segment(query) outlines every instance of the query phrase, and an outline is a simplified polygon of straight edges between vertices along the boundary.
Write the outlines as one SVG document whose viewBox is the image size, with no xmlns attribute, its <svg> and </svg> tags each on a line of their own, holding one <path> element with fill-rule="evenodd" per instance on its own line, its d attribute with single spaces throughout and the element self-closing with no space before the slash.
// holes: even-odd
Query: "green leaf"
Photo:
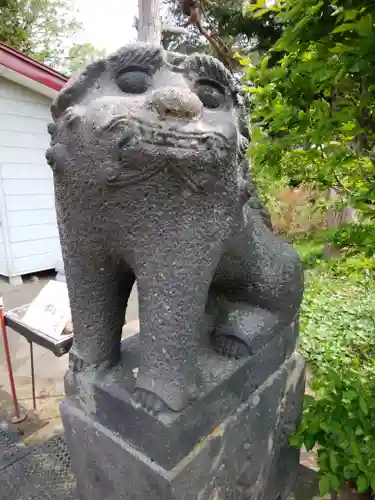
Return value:
<svg viewBox="0 0 375 500">
<path fill-rule="evenodd" d="M 247 91 L 249 93 L 253 94 L 262 92 L 264 90 L 260 87 L 249 87 Z"/>
<path fill-rule="evenodd" d="M 306 439 L 305 437 L 304 444 L 307 451 L 311 451 L 314 447 L 316 442 L 314 438 L 310 437 L 307 437 Z"/>
<path fill-rule="evenodd" d="M 357 10 L 353 9 L 349 9 L 344 11 L 344 17 L 345 21 L 351 20 L 355 20 L 357 18 L 358 12 Z"/>
<path fill-rule="evenodd" d="M 338 463 L 336 455 L 334 451 L 332 450 L 330 450 L 329 453 L 329 460 L 331 468 L 333 472 L 336 472 L 338 468 Z"/>
<path fill-rule="evenodd" d="M 359 476 L 356 481 L 357 489 L 359 493 L 363 493 L 367 491 L 369 488 L 370 486 L 369 479 L 363 474 Z"/>
<path fill-rule="evenodd" d="M 365 415 L 367 416 L 368 414 L 368 407 L 366 402 L 361 396 L 359 399 L 359 404 L 360 408 L 364 414 Z"/>
<path fill-rule="evenodd" d="M 345 480 L 352 480 L 356 478 L 358 474 L 358 469 L 356 465 L 355 464 L 351 464 L 346 466 L 345 466 L 343 470 L 343 476 Z"/>
<path fill-rule="evenodd" d="M 262 58 L 261 67 L 261 71 L 265 71 L 266 70 L 268 65 L 269 59 L 268 57 L 264 57 Z"/>
<path fill-rule="evenodd" d="M 351 401 L 357 398 L 358 395 L 356 391 L 352 390 L 349 390 L 344 393 L 344 398 L 350 401 Z"/>
<path fill-rule="evenodd" d="M 370 13 L 363 17 L 362 17 L 360 21 L 355 24 L 355 28 L 361 37 L 368 37 L 373 29 L 373 19 L 371 13 Z"/>
<path fill-rule="evenodd" d="M 254 7 L 257 9 L 261 9 L 266 7 L 266 0 L 256 0 L 255 4 L 253 4 L 249 5 L 249 10 L 253 10 L 253 6 Z"/>
<path fill-rule="evenodd" d="M 351 31 L 357 28 L 357 24 L 355 23 L 344 23 L 344 24 L 337 26 L 334 30 L 333 28 L 332 33 L 341 33 L 347 31 Z"/>
<path fill-rule="evenodd" d="M 330 477 L 327 473 L 327 475 L 324 475 L 319 481 L 319 487 L 320 495 L 323 496 L 328 494 L 331 488 L 331 484 Z"/>
<path fill-rule="evenodd" d="M 331 485 L 334 489 L 338 491 L 341 486 L 342 485 L 339 477 L 333 474 L 329 474 L 330 478 Z"/>
<path fill-rule="evenodd" d="M 303 441 L 299 435 L 295 434 L 294 435 L 293 434 L 289 440 L 289 444 L 294 447 L 299 448 L 302 446 L 303 442 Z"/>
<path fill-rule="evenodd" d="M 342 130 L 345 131 L 351 131 L 357 127 L 357 124 L 353 122 L 348 122 L 350 123 L 344 123 L 341 127 Z"/>
</svg>

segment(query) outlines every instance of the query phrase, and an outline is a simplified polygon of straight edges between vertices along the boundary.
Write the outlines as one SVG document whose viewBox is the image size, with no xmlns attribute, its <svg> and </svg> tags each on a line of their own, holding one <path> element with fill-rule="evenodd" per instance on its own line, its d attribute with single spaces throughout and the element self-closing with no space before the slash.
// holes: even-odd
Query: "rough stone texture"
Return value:
<svg viewBox="0 0 375 500">
<path fill-rule="evenodd" d="M 77 500 L 77 493 L 68 450 L 63 436 L 58 435 L 51 438 L 41 445 L 33 446 L 25 446 L 21 441 L 17 432 L 8 425 L 0 421 L 0 500 Z"/>
<path fill-rule="evenodd" d="M 23 444 L 20 440 L 17 432 L 13 426 L 5 422 L 0 421 L 0 471 L 1 471 L 14 462 L 18 461 L 30 452 Z"/>
<path fill-rule="evenodd" d="M 209 339 L 220 355 L 236 358 L 254 355 L 291 323 L 297 315 L 302 295 L 301 265 L 296 252 L 285 242 L 273 235 L 267 215 L 260 205 L 248 175 L 246 152 L 248 137 L 246 113 L 229 73 L 217 59 L 202 55 L 192 55 L 175 63 L 166 61 L 165 53 L 158 47 L 138 44 L 127 46 L 105 59 L 92 64 L 81 74 L 70 80 L 53 105 L 54 122 L 49 128 L 52 140 L 46 157 L 54 173 L 56 207 L 76 339 L 70 354 L 70 375 L 80 381 L 80 372 L 98 373 L 118 364 L 121 356 L 120 338 L 127 301 L 135 280 L 138 286 L 140 321 L 140 354 L 139 371 L 132 396 L 133 404 L 151 412 L 182 411 L 201 394 L 202 376 L 198 359 L 203 343 Z M 85 381 L 81 396 L 86 394 Z"/>
<path fill-rule="evenodd" d="M 50 125 L 51 146 L 46 155 L 54 175 L 57 214 L 75 334 L 65 383 L 67 396 L 61 410 L 80 497 L 84 500 L 106 499 L 225 500 L 229 499 L 282 500 L 287 496 L 297 471 L 299 452 L 288 447 L 287 440 L 299 417 L 303 390 L 303 363 L 295 352 L 298 330 L 298 312 L 303 290 L 301 265 L 295 250 L 272 233 L 269 216 L 260 203 L 249 174 L 246 153 L 249 138 L 245 109 L 228 71 L 218 60 L 201 54 L 171 59 L 158 47 L 140 44 L 127 46 L 107 58 L 88 66 L 84 72 L 69 81 L 52 107 L 54 123 Z M 140 333 L 121 345 L 121 332 L 128 299 L 136 279 L 139 299 Z"/>
<path fill-rule="evenodd" d="M 294 484 L 298 468 L 299 456 L 298 450 L 288 447 L 288 439 L 298 420 L 304 387 L 304 364 L 299 355 L 295 353 L 251 395 L 249 399 L 200 441 L 189 454 L 171 469 L 167 470 L 90 417 L 67 401 L 63 402 L 61 408 L 67 440 L 72 456 L 73 467 L 76 472 L 78 489 L 82 500 L 118 500 L 122 499 L 163 500 L 286 500 Z M 158 436 L 153 436 L 154 446 L 162 445 Z"/>
<path fill-rule="evenodd" d="M 173 468 L 208 434 L 225 420 L 229 414 L 245 403 L 258 387 L 264 383 L 294 352 L 296 345 L 299 325 L 294 324 L 283 331 L 254 356 L 238 360 L 228 360 L 213 351 L 209 346 L 201 349 L 198 362 L 202 375 L 201 393 L 199 398 L 181 412 L 166 412 L 154 416 L 131 404 L 131 397 L 136 380 L 136 376 L 140 358 L 138 334 L 123 341 L 121 361 L 117 367 L 102 374 L 87 372 L 81 373 L 79 383 L 68 373 L 66 380 L 66 394 L 73 404 L 114 432 L 127 442 L 145 453 L 148 457 L 167 469 Z M 81 392 L 82 385 L 86 388 L 84 397 Z"/>
</svg>

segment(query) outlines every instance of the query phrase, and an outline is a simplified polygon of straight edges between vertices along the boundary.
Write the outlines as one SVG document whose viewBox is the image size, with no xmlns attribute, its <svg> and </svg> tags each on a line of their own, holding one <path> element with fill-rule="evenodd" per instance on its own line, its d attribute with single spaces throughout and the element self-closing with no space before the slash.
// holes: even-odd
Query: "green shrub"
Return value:
<svg viewBox="0 0 375 500">
<path fill-rule="evenodd" d="M 305 269 L 311 268 L 320 263 L 323 258 L 323 252 L 324 244 L 317 238 L 311 238 L 309 239 L 304 239 L 300 241 L 295 241 L 294 245 L 296 246 L 300 256 L 303 265 Z"/>
<path fill-rule="evenodd" d="M 318 445 L 318 463 L 321 476 L 320 485 L 322 495 L 327 493 L 330 488 L 339 489 L 344 482 L 354 483 L 359 493 L 371 489 L 375 490 L 375 309 L 375 288 L 369 259 L 360 255 L 355 258 L 343 259 L 333 264 L 324 262 L 309 273 L 305 296 L 301 311 L 301 349 L 307 360 L 313 376 L 312 395 L 306 397 L 303 422 L 292 440 L 292 444 L 305 447 L 309 450 Z"/>
<path fill-rule="evenodd" d="M 339 248 L 346 248 L 351 254 L 362 253 L 367 257 L 374 257 L 375 251 L 375 226 L 373 220 L 372 223 L 350 224 L 342 225 L 332 232 L 329 236 L 330 241 Z"/>
</svg>

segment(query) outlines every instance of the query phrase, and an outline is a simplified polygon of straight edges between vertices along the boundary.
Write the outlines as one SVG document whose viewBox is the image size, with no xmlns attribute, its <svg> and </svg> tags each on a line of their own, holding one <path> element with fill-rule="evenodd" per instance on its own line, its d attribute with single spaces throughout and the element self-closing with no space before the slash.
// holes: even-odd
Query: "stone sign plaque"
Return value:
<svg viewBox="0 0 375 500">
<path fill-rule="evenodd" d="M 34 300 L 30 304 L 22 320 L 24 324 L 33 329 L 51 337 L 56 340 L 60 339 L 63 332 L 71 317 L 69 299 L 66 283 L 50 280 L 43 288 Z"/>
</svg>

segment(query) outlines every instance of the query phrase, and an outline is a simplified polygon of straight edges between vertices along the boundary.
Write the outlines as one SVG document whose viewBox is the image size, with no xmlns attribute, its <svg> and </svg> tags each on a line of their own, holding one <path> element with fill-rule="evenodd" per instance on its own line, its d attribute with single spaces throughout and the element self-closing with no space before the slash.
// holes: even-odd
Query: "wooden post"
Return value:
<svg viewBox="0 0 375 500">
<path fill-rule="evenodd" d="M 139 14 L 138 27 L 138 41 L 145 42 L 157 45 L 161 45 L 161 25 L 160 4 L 160 0 L 138 0 L 138 10 Z"/>
</svg>

